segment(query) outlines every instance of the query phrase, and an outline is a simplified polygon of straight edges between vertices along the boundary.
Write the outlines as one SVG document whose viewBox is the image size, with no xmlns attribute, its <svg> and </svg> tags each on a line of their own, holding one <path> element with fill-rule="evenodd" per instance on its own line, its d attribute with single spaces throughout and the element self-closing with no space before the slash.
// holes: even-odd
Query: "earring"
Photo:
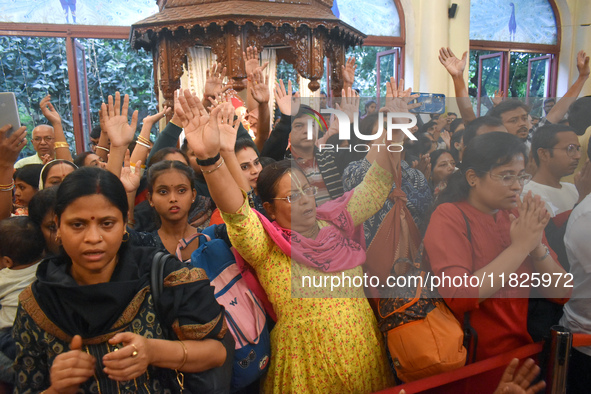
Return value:
<svg viewBox="0 0 591 394">
<path fill-rule="evenodd" d="M 56 234 L 55 238 L 55 242 L 58 243 L 61 241 L 61 236 L 58 234 Z"/>
<path fill-rule="evenodd" d="M 123 242 L 125 242 L 129 241 L 130 237 L 130 235 L 128 231 L 126 229 L 123 236 Z"/>
</svg>

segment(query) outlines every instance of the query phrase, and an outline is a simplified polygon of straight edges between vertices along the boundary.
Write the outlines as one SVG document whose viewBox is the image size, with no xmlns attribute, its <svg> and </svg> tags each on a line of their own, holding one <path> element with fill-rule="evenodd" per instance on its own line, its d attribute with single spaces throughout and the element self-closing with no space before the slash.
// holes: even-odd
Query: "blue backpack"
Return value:
<svg viewBox="0 0 591 394">
<path fill-rule="evenodd" d="M 225 308 L 225 316 L 227 325 L 236 342 L 232 380 L 232 390 L 235 391 L 243 388 L 260 379 L 267 370 L 270 359 L 270 339 L 265 310 L 259 300 L 248 287 L 240 272 L 235 260 L 234 254 L 225 241 L 215 236 L 216 225 L 205 228 L 199 236 L 200 247 L 191 254 L 191 265 L 203 269 L 207 275 L 215 289 L 215 296 L 219 304 Z"/>
</svg>

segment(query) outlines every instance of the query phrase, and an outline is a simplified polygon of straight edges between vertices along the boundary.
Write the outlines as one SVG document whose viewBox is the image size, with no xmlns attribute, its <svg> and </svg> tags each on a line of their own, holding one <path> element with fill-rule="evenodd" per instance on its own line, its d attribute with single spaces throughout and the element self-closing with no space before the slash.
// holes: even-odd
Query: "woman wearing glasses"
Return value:
<svg viewBox="0 0 591 394">
<path fill-rule="evenodd" d="M 521 202 L 519 197 L 524 184 L 531 179 L 531 175 L 525 173 L 525 145 L 516 137 L 508 133 L 492 132 L 474 138 L 465 151 L 459 170 L 450 177 L 447 187 L 439 195 L 424 238 L 424 246 L 434 275 L 452 278 L 439 291 L 460 322 L 464 322 L 465 312 L 478 336 L 476 360 L 485 359 L 533 342 L 527 330 L 528 297 L 535 286 L 544 297 L 559 299 L 569 295 L 564 269 L 556 262 L 556 255 L 547 246 L 543 231 L 550 218 L 542 200 L 529 194 Z M 550 287 L 542 287 L 540 278 L 553 277 Z"/>
<path fill-rule="evenodd" d="M 222 213 L 232 243 L 244 259 L 254 267 L 278 318 L 271 335 L 272 356 L 263 391 L 277 393 L 304 392 L 339 393 L 345 392 L 370 393 L 394 384 L 387 362 L 382 337 L 371 309 L 364 295 L 363 288 L 348 284 L 331 289 L 331 279 L 343 276 L 364 278 L 360 265 L 365 261 L 362 223 L 381 208 L 393 183 L 393 172 L 400 159 L 400 154 L 381 149 L 363 182 L 355 189 L 317 209 L 314 196 L 317 189 L 309 183 L 305 175 L 288 161 L 273 163 L 264 168 L 257 181 L 257 189 L 271 222 L 250 208 L 245 194 L 241 191 L 219 153 L 223 124 L 217 124 L 220 131 L 216 133 L 211 120 L 217 116 L 212 112 L 208 118 L 200 109 L 198 99 L 185 90 L 174 107 L 182 121 L 189 145 L 198 157 L 212 197 Z M 318 284 L 329 281 L 327 287 Z M 400 90 L 396 97 L 403 97 Z"/>
</svg>

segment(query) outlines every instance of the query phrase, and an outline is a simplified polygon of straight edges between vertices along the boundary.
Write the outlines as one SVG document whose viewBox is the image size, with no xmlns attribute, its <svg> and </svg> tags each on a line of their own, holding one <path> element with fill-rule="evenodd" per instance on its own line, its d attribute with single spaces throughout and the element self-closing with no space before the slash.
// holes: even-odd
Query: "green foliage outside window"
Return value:
<svg viewBox="0 0 591 394">
<path fill-rule="evenodd" d="M 0 91 L 16 93 L 21 121 L 27 128 L 29 141 L 33 127 L 47 122 L 39 109 L 39 102 L 48 92 L 52 97 L 52 103 L 61 116 L 66 137 L 73 152 L 75 147 L 65 39 L 45 37 L 14 37 L 2 36 L 0 40 Z M 101 103 L 107 101 L 107 96 L 119 91 L 130 95 L 130 108 L 140 110 L 140 119 L 156 110 L 156 99 L 153 87 L 153 75 L 152 56 L 144 51 L 137 52 L 132 51 L 127 40 L 112 40 L 84 39 L 78 41 L 85 47 L 88 88 L 90 104 L 91 124 L 98 125 L 98 113 Z M 22 152 L 22 156 L 33 155 L 34 151 L 30 142 Z"/>
</svg>

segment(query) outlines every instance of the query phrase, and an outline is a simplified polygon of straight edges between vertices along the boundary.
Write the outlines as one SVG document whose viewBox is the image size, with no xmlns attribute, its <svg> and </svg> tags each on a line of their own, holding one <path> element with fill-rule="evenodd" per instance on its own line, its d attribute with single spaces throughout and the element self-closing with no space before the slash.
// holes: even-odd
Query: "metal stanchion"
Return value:
<svg viewBox="0 0 591 394">
<path fill-rule="evenodd" d="M 568 328 L 556 325 L 551 328 L 551 346 L 546 379 L 546 394 L 566 394 L 566 387 L 569 361 L 572 343 L 572 333 Z"/>
</svg>

